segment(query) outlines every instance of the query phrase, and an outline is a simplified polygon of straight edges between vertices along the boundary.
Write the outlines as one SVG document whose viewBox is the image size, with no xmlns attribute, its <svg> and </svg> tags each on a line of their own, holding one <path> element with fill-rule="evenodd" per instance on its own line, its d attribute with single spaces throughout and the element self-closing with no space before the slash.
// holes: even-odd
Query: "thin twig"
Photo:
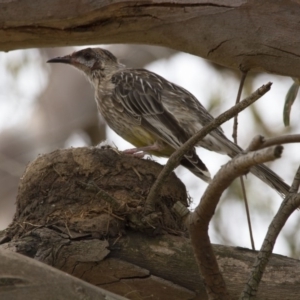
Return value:
<svg viewBox="0 0 300 300">
<path fill-rule="evenodd" d="M 270 82 L 262 86 L 245 99 L 225 112 L 220 115 L 215 119 L 211 122 L 205 126 L 197 133 L 193 136 L 177 150 L 172 154 L 165 166 L 158 176 L 155 182 L 151 188 L 145 203 L 145 212 L 154 211 L 155 204 L 159 199 L 158 195 L 165 181 L 169 175 L 179 164 L 181 160 L 185 153 L 191 149 L 202 139 L 210 132 L 222 124 L 227 121 L 235 115 L 240 112 L 263 96 L 266 93 L 270 90 L 272 83 Z"/>
<path fill-rule="evenodd" d="M 243 197 L 245 206 L 247 221 L 249 231 L 250 241 L 252 249 L 253 250 L 255 250 L 255 247 L 253 234 L 251 222 L 249 206 L 247 197 L 245 183 L 244 184 L 244 179 L 241 175 L 240 179 L 240 183 L 241 183 Z M 247 71 L 242 71 L 242 75 L 238 91 L 236 101 L 237 105 L 240 101 L 242 92 L 246 77 L 247 77 Z M 234 141 L 234 143 L 238 145 L 238 139 L 237 141 L 238 135 L 238 113 L 234 118 L 233 132 L 232 136 Z"/>
<path fill-rule="evenodd" d="M 246 153 L 251 151 L 255 151 L 262 148 L 261 147 L 261 146 L 265 141 L 264 137 L 262 135 L 258 135 L 254 137 L 248 146 L 245 150 Z"/>
<path fill-rule="evenodd" d="M 247 282 L 243 291 L 239 299 L 241 300 L 252 299 L 256 297 L 257 291 L 262 277 L 271 255 L 277 238 L 280 232 L 288 219 L 293 212 L 299 207 L 300 203 L 300 194 L 289 194 L 284 200 L 281 205 L 277 213 L 273 219 L 269 227 L 265 238 L 261 248 L 254 263 L 253 267 Z"/>
<path fill-rule="evenodd" d="M 300 166 L 299 166 L 297 171 L 294 177 L 293 182 L 290 189 L 290 193 L 297 193 L 299 189 L 300 181 Z"/>
<path fill-rule="evenodd" d="M 248 226 L 250 239 L 252 250 L 256 251 L 255 250 L 255 246 L 253 234 L 251 222 L 249 206 L 246 191 L 244 180 L 242 175 L 240 178 L 240 179 L 244 201 L 246 213 L 247 218 L 247 222 Z"/>
<path fill-rule="evenodd" d="M 221 273 L 209 239 L 208 232 L 209 223 L 214 214 L 218 203 L 222 194 L 228 187 L 234 179 L 244 174 L 253 166 L 262 163 L 273 160 L 280 157 L 283 148 L 280 146 L 276 146 L 271 148 L 256 151 L 243 154 L 234 158 L 221 168 L 217 173 L 204 193 L 200 202 L 193 213 L 189 214 L 186 220 L 190 233 L 191 241 L 200 270 L 204 280 L 207 293 L 211 299 L 229 299 L 227 289 Z"/>
<path fill-rule="evenodd" d="M 240 101 L 243 88 L 245 80 L 247 76 L 248 71 L 242 71 L 242 76 L 241 78 L 239 87 L 235 104 L 238 104 Z M 235 115 L 234 120 L 233 131 L 232 136 L 235 143 L 237 144 L 237 140 L 238 122 L 238 115 L 239 114 Z"/>
<path fill-rule="evenodd" d="M 290 216 L 295 210 L 299 208 L 300 202 L 300 194 L 296 192 L 299 190 L 300 181 L 300 165 L 294 177 L 293 183 L 290 189 L 290 194 L 285 198 L 280 207 L 277 213 L 273 219 L 270 225 L 260 251 L 258 254 L 247 282 L 243 291 L 240 297 L 240 300 L 244 300 L 252 298 L 256 296 L 259 285 L 262 277 L 271 255 L 277 238 L 279 234 L 286 222 Z"/>
<path fill-rule="evenodd" d="M 272 138 L 267 139 L 263 142 L 259 148 L 260 149 L 266 148 L 272 146 L 280 144 L 296 143 L 300 143 L 300 135 L 298 134 L 294 134 L 296 135 L 285 135 Z"/>
</svg>

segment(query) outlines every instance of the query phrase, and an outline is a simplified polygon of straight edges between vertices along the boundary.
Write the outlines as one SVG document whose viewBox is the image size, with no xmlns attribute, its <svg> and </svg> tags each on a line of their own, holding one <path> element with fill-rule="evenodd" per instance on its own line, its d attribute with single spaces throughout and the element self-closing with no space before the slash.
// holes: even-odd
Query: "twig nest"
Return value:
<svg viewBox="0 0 300 300">
<path fill-rule="evenodd" d="M 179 234 L 186 231 L 183 222 L 172 212 L 172 207 L 178 200 L 188 207 L 186 189 L 182 182 L 178 179 L 174 173 L 170 175 L 160 194 L 160 200 L 154 213 L 147 217 L 143 217 L 143 205 L 151 187 L 163 166 L 150 160 L 146 160 L 122 154 L 115 149 L 83 148 L 73 148 L 71 149 L 57 150 L 51 153 L 39 156 L 36 160 L 28 165 L 20 182 L 17 199 L 17 210 L 13 221 L 7 231 L 8 237 L 13 238 L 23 235 L 35 228 L 45 226 L 55 228 L 74 238 L 89 235 L 100 238 L 116 236 L 124 233 L 127 228 L 154 234 L 165 231 L 169 233 Z"/>
</svg>

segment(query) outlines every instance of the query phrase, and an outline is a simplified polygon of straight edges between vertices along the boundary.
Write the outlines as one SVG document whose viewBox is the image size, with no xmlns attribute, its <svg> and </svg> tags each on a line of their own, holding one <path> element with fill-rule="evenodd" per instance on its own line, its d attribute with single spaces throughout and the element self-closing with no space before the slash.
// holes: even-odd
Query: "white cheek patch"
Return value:
<svg viewBox="0 0 300 300">
<path fill-rule="evenodd" d="M 89 68 L 92 68 L 96 62 L 94 59 L 89 60 L 85 60 L 83 57 L 79 57 L 75 60 L 80 64 L 83 65 Z"/>
</svg>

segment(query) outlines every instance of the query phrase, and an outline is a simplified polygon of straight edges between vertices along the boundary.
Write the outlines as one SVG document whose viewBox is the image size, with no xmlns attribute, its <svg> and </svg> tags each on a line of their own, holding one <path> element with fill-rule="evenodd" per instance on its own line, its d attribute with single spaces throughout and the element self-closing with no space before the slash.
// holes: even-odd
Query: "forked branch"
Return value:
<svg viewBox="0 0 300 300">
<path fill-rule="evenodd" d="M 273 219 L 268 229 L 265 239 L 253 265 L 253 268 L 250 274 L 246 285 L 241 295 L 240 299 L 243 300 L 255 298 L 257 293 L 260 282 L 273 250 L 276 240 L 279 234 L 286 222 L 293 212 L 299 208 L 300 204 L 300 194 L 295 192 L 298 192 L 300 180 L 299 178 L 300 170 L 300 166 L 295 175 L 292 186 L 290 190 L 290 194 L 286 196 L 279 209 L 277 213 Z"/>
<path fill-rule="evenodd" d="M 231 299 L 226 287 L 225 282 L 219 269 L 217 261 L 212 248 L 208 234 L 209 223 L 212 218 L 218 203 L 222 194 L 228 187 L 234 179 L 246 173 L 252 166 L 277 159 L 281 156 L 283 146 L 275 146 L 270 148 L 244 154 L 242 154 L 234 158 L 224 166 L 221 168 L 207 188 L 199 204 L 193 213 L 191 213 L 187 219 L 187 223 L 190 233 L 191 241 L 195 254 L 205 285 L 209 299 Z"/>
</svg>

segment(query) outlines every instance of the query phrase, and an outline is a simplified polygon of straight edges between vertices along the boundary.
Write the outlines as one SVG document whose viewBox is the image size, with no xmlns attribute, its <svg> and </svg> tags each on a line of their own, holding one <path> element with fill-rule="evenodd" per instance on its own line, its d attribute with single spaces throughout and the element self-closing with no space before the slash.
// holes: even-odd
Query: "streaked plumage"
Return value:
<svg viewBox="0 0 300 300">
<path fill-rule="evenodd" d="M 143 69 L 130 69 L 121 64 L 117 60 L 109 51 L 98 48 L 88 48 L 63 57 L 55 58 L 49 61 L 67 63 L 72 65 L 83 72 L 95 88 L 95 98 L 100 112 L 108 124 L 115 132 L 141 150 L 154 155 L 168 157 L 186 141 L 204 126 L 214 119 L 194 96 L 183 88 L 168 81 L 159 75 Z M 231 158 L 243 150 L 226 138 L 221 128 L 218 128 L 205 137 L 198 145 L 209 150 L 229 155 Z M 287 194 L 288 186 L 272 171 L 262 164 L 251 169 L 252 173 L 282 194 Z M 197 155 L 194 148 L 182 159 L 181 164 L 205 181 L 210 181 L 210 175 L 205 165 Z"/>
</svg>

